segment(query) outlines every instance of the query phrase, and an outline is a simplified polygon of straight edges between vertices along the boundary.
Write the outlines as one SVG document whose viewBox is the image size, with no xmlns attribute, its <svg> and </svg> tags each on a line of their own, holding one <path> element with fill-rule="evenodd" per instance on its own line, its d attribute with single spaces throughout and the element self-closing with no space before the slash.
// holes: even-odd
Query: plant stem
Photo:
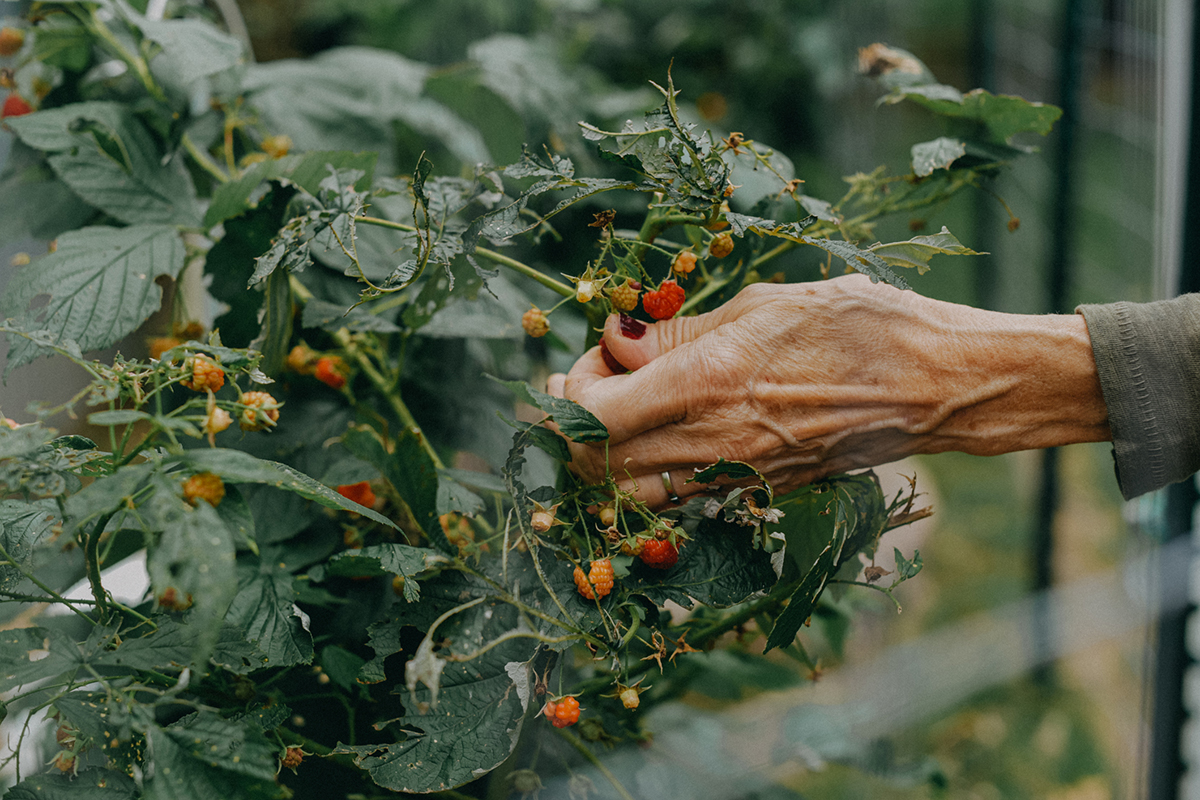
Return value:
<svg viewBox="0 0 1200 800">
<path fill-rule="evenodd" d="M 24 576 L 56 602 L 64 605 L 76 614 L 94 626 L 96 622 L 70 601 L 38 579 L 29 571 L 21 567 L 9 553 L 4 546 L 0 543 L 0 555 L 5 561 L 18 569 Z"/>
<path fill-rule="evenodd" d="M 559 735 L 582 755 L 588 761 L 608 780 L 622 800 L 636 800 L 604 764 L 578 737 L 564 729 L 556 729 Z"/>
<path fill-rule="evenodd" d="M 184 149 L 201 168 L 221 183 L 226 183 L 231 180 L 212 159 L 202 150 L 197 146 L 188 133 L 184 133 L 181 140 Z"/>
</svg>

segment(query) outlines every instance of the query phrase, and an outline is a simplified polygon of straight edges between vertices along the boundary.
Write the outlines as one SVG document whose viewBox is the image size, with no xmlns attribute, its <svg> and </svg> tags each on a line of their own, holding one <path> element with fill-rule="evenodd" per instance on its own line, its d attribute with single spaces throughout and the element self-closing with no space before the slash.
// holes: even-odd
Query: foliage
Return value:
<svg viewBox="0 0 1200 800">
<path fill-rule="evenodd" d="M 760 277 L 779 255 L 805 245 L 877 279 L 905 286 L 900 267 L 925 270 L 934 254 L 972 254 L 948 231 L 903 242 L 870 243 L 877 220 L 943 202 L 1004 165 L 967 143 L 953 159 L 940 146 L 910 174 L 859 173 L 836 201 L 806 196 L 786 157 L 741 135 L 714 136 L 683 116 L 672 76 L 655 87 L 660 103 L 636 123 L 592 117 L 571 144 L 526 147 L 515 164 L 491 164 L 487 139 L 433 93 L 429 66 L 361 47 L 330 51 L 311 61 L 248 65 L 235 41 L 203 18 L 151 19 L 118 0 L 39 4 L 9 81 L 38 108 L 4 120 L 17 139 L 0 196 L 50 198 L 5 220 L 14 236 L 57 235 L 57 248 L 21 270 L 4 300 L 11 369 L 48 355 L 85 369 L 91 384 L 62 408 L 45 408 L 26 426 L 0 420 L 0 595 L 13 613 L 46 602 L 67 612 L 1 635 L 0 693 L 59 722 L 57 768 L 79 778 L 28 776 L 7 797 L 274 797 L 318 791 L 279 770 L 335 769 L 337 792 L 504 793 L 515 768 L 529 763 L 552 736 L 589 761 L 596 743 L 646 739 L 645 712 L 686 690 L 695 671 L 675 670 L 676 658 L 718 646 L 745 666 L 746 687 L 768 670 L 755 641 L 813 666 L 798 637 L 831 582 L 858 583 L 887 593 L 920 570 L 920 556 L 902 557 L 890 586 L 876 585 L 882 571 L 855 580 L 885 531 L 913 520 L 915 491 L 886 499 L 872 473 L 835 477 L 778 499 L 752 466 L 723 460 L 695 476 L 720 491 L 658 514 L 607 482 L 584 486 L 566 468 L 564 437 L 602 447 L 608 430 L 585 409 L 525 384 L 551 361 L 573 358 L 592 345 L 619 285 L 661 286 L 678 252 L 705 254 L 715 237 L 733 235 L 732 255 L 701 258 L 687 279 L 683 314 L 711 309 Z M 949 99 L 910 85 L 896 89 L 952 121 L 973 121 L 991 155 L 1019 130 L 1044 131 L 1045 108 L 1019 100 Z M 87 359 L 137 330 L 162 303 L 161 284 L 202 269 L 211 298 L 229 306 L 206 334 L 185 292 L 173 294 L 173 327 L 147 358 Z M 105 587 L 102 569 L 144 550 L 151 588 L 146 597 L 122 603 Z M 553 732 L 539 715 L 545 695 L 582 698 L 581 735 Z M 617 576 L 611 595 L 588 601 L 575 590 L 574 569 L 607 557 Z M 53 433 L 46 420 L 82 405 L 107 443 Z M 593 240 L 587 263 L 550 269 L 558 239 Z M 656 570 L 635 558 L 650 537 L 680 548 L 678 563 Z M 541 103 L 597 108 L 568 82 L 539 85 Z M 531 305 L 550 306 L 553 324 L 545 338 L 525 338 L 517 321 Z M 435 174 L 428 152 L 465 163 L 459 174 Z M 83 578 L 91 599 L 67 599 L 66 588 Z M 399 159 L 415 139 L 429 141 L 402 169 Z M 514 120 L 527 110 L 509 96 Z"/>
</svg>

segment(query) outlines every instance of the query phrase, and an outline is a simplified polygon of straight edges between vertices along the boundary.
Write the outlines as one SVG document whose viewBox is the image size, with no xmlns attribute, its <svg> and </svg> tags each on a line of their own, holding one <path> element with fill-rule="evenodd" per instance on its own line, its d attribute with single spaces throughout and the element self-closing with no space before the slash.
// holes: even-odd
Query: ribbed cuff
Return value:
<svg viewBox="0 0 1200 800">
<path fill-rule="evenodd" d="M 1172 300 L 1141 304 L 1121 302 L 1107 305 L 1083 305 L 1076 309 L 1086 321 L 1113 436 L 1113 450 L 1119 487 L 1127 499 L 1184 479 L 1200 468 L 1200 294 L 1189 294 Z"/>
</svg>

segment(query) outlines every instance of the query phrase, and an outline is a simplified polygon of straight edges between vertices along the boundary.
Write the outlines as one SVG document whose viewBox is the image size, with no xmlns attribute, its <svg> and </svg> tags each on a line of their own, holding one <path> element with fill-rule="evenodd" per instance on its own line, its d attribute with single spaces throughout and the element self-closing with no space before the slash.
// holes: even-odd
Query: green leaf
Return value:
<svg viewBox="0 0 1200 800">
<path fill-rule="evenodd" d="M 897 89 L 885 99 L 889 104 L 908 98 L 940 115 L 981 124 L 984 134 L 983 139 L 990 144 L 1011 145 L 1013 137 L 1022 133 L 1046 135 L 1061 116 L 1063 110 L 1052 105 L 1028 101 L 1020 97 L 1008 95 L 994 95 L 982 89 L 977 89 L 963 95 L 948 87 L 933 84 Z"/>
<path fill-rule="evenodd" d="M 107 102 L 85 102 L 37 112 L 23 117 L 6 119 L 6 124 L 28 145 L 52 153 L 47 160 L 56 173 L 81 198 L 118 220 L 131 224 L 156 223 L 199 226 L 201 219 L 194 186 L 180 153 L 163 157 L 152 136 L 126 105 Z"/>
<path fill-rule="evenodd" d="M 277 797 L 278 787 L 275 783 L 278 745 L 272 744 L 253 724 L 222 719 L 212 711 L 200 711 L 164 728 L 152 727 L 148 735 L 152 756 L 152 769 L 145 783 L 144 800 L 251 800 Z"/>
<path fill-rule="evenodd" d="M 596 442 L 606 440 L 609 436 L 607 429 L 593 414 L 579 404 L 565 398 L 556 397 L 534 389 L 522 381 L 505 381 L 491 376 L 487 376 L 511 390 L 521 400 L 540 409 L 552 418 L 562 435 L 576 442 Z"/>
<path fill-rule="evenodd" d="M 118 649 L 105 651 L 92 661 L 93 666 L 122 667 L 128 670 L 146 670 L 163 671 L 173 668 L 185 667 L 191 663 L 195 648 L 195 630 L 192 626 L 181 624 L 169 618 L 158 617 L 158 628 L 136 637 L 123 638 Z"/>
<path fill-rule="evenodd" d="M 419 574 L 437 566 L 450 563 L 450 559 L 438 551 L 428 548 L 420 548 L 407 545 L 389 543 L 344 551 L 333 555 L 327 563 L 326 574 L 333 576 L 372 576 L 390 573 L 405 578 L 404 591 L 405 601 L 416 602 L 420 599 L 419 585 L 415 579 Z"/>
<path fill-rule="evenodd" d="M 327 507 L 355 512 L 394 529 L 394 523 L 371 509 L 349 500 L 330 488 L 284 464 L 257 458 L 242 451 L 218 448 L 207 448 L 188 451 L 180 460 L 181 464 L 189 465 L 198 472 L 212 472 L 233 483 L 251 483 L 264 484 L 289 491 Z"/>
<path fill-rule="evenodd" d="M 97 518 L 125 506 L 153 473 L 158 466 L 150 461 L 141 464 L 129 465 L 121 468 L 113 474 L 99 478 L 77 493 L 66 499 L 66 516 L 72 530 L 88 524 Z"/>
<path fill-rule="evenodd" d="M 912 560 L 906 559 L 898 548 L 894 548 L 894 556 L 896 567 L 896 577 L 894 585 L 914 577 L 920 572 L 923 567 L 923 561 L 918 550 L 914 550 L 914 554 Z"/>
<path fill-rule="evenodd" d="M 0 590 L 15 591 L 24 578 L 22 571 L 32 569 L 34 552 L 37 546 L 52 535 L 56 525 L 60 524 L 57 505 L 51 500 L 28 503 L 15 500 L 1 500 L 0 505 L 0 542 L 14 563 L 0 561 Z"/>
<path fill-rule="evenodd" d="M 295 604 L 296 595 L 291 574 L 264 566 L 261 570 L 243 569 L 243 578 L 238 592 L 229 607 L 226 621 L 243 629 L 248 640 L 256 644 L 261 656 L 263 667 L 279 667 L 311 662 L 313 655 L 312 637 L 308 630 L 308 620 Z"/>
<path fill-rule="evenodd" d="M 4 796 L 4 800 L 137 800 L 139 796 L 138 788 L 133 779 L 117 771 L 92 767 L 81 771 L 78 775 L 48 774 L 34 776 L 11 788 Z"/>
<path fill-rule="evenodd" d="M 484 502 L 482 498 L 458 482 L 447 476 L 444 471 L 440 471 L 439 476 L 436 507 L 438 516 L 449 513 L 458 513 L 468 516 L 474 516 L 483 512 L 485 508 Z"/>
<path fill-rule="evenodd" d="M 34 453 L 53 438 L 53 431 L 43 427 L 39 424 L 21 426 L 15 429 L 11 429 L 6 426 L 0 426 L 0 459 L 13 458 L 24 456 Z"/>
<path fill-rule="evenodd" d="M 638 561 L 631 567 L 630 576 L 624 583 L 629 590 L 644 595 L 660 606 L 669 600 L 691 609 L 694 601 L 708 606 L 722 608 L 729 607 L 773 586 L 777 579 L 769 553 L 755 546 L 754 534 L 751 529 L 716 520 L 703 519 L 692 537 L 679 551 L 679 562 L 665 570 L 651 568 Z"/>
<path fill-rule="evenodd" d="M 6 692 L 12 688 L 55 676 L 80 665 L 84 662 L 78 646 L 63 634 L 49 629 L 35 627 L 0 631 L 0 693 Z"/>
<path fill-rule="evenodd" d="M 38 325 L 60 341 L 73 340 L 84 351 L 107 347 L 136 330 L 138 326 L 161 307 L 163 291 L 155 279 L 162 276 L 176 278 L 184 265 L 184 247 L 175 229 L 165 226 L 147 225 L 123 228 L 91 227 L 64 234 L 58 241 L 58 250 L 38 261 L 38 268 L 19 271 L 6 287 L 3 303 L 3 314 L 19 318 L 24 326 Z M 40 355 L 40 348 L 26 339 L 10 334 L 8 372 Z M 30 304 L 39 296 L 49 295 L 46 306 L 30 310 Z"/>
<path fill-rule="evenodd" d="M 967 150 L 964 143 L 957 139 L 946 137 L 941 137 L 934 140 L 913 145 L 911 151 L 912 169 L 914 174 L 922 177 L 931 175 L 935 169 L 948 169 L 954 161 L 963 156 Z"/>
<path fill-rule="evenodd" d="M 301 323 L 304 328 L 317 328 L 330 332 L 335 332 L 342 328 L 355 332 L 395 333 L 402 330 L 399 326 L 385 318 L 358 307 L 347 310 L 343 305 L 313 298 L 305 304 Z"/>
<path fill-rule="evenodd" d="M 426 793 L 447 790 L 472 781 L 498 766 L 509 756 L 518 741 L 532 687 L 529 670 L 508 669 L 509 665 L 519 665 L 533 657 L 537 645 L 519 638 L 500 645 L 468 663 L 446 662 L 441 673 L 436 709 L 432 708 L 430 691 L 422 685 L 413 693 L 412 712 L 392 722 L 391 727 L 404 733 L 405 738 L 390 744 L 351 745 L 339 744 L 334 753 L 349 754 L 381 786 L 399 792 Z"/>
<path fill-rule="evenodd" d="M 337 170 L 360 170 L 364 175 L 353 184 L 358 191 L 369 190 L 377 158 L 375 152 L 359 152 L 319 150 L 261 162 L 250 167 L 237 178 L 218 187 L 204 218 L 206 228 L 241 214 L 252 206 L 251 198 L 265 181 L 285 178 L 311 195 L 316 195 L 330 165 Z"/>
<path fill-rule="evenodd" d="M 447 552 L 457 552 L 446 540 L 437 521 L 437 504 L 438 478 L 436 469 L 414 432 L 406 431 L 396 439 L 393 451 L 388 453 L 374 433 L 363 429 L 355 428 L 347 432 L 343 438 L 344 446 L 357 457 L 376 466 L 412 511 L 413 517 L 426 533 Z"/>
<path fill-rule="evenodd" d="M 929 270 L 928 262 L 936 254 L 958 255 L 983 255 L 964 246 L 944 226 L 938 234 L 916 237 L 907 241 L 873 245 L 865 251 L 878 256 L 889 265 L 917 269 L 919 274 L 923 274 Z"/>
<path fill-rule="evenodd" d="M 153 418 L 148 413 L 131 409 L 119 409 L 117 410 L 95 412 L 88 415 L 88 424 L 99 426 L 110 426 L 124 425 L 143 420 Z"/>
<path fill-rule="evenodd" d="M 135 22 L 146 38 L 162 46 L 162 50 L 150 60 L 151 71 L 162 82 L 184 92 L 202 79 L 215 75 L 237 65 L 242 61 L 243 51 L 241 43 L 234 37 L 223 32 L 210 23 L 195 19 L 176 19 L 154 20 L 139 16 Z"/>
</svg>

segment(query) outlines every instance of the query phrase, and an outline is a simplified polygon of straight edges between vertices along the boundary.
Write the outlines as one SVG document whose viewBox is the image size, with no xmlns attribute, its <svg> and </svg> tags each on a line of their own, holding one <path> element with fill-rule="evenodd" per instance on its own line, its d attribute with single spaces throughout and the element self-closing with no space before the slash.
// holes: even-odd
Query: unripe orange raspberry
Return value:
<svg viewBox="0 0 1200 800">
<path fill-rule="evenodd" d="M 245 393 L 239 401 L 245 408 L 240 416 L 239 427 L 246 431 L 255 431 L 274 426 L 279 418 L 279 410 L 280 405 L 273 396 L 266 392 L 253 391 Z"/>
<path fill-rule="evenodd" d="M 293 144 L 292 140 L 289 136 L 281 134 L 264 138 L 260 145 L 262 150 L 272 159 L 278 159 L 287 155 Z"/>
<path fill-rule="evenodd" d="M 300 374 L 312 374 L 319 355 L 305 344 L 298 344 L 292 348 L 286 360 L 286 364 L 289 369 Z"/>
<path fill-rule="evenodd" d="M 685 276 L 693 272 L 696 267 L 697 259 L 696 254 L 690 250 L 680 252 L 673 260 L 671 268 L 674 273 L 681 276 Z"/>
<path fill-rule="evenodd" d="M 66 750 L 62 750 L 57 753 L 51 762 L 55 768 L 64 773 L 76 774 L 77 766 L 76 757 L 75 753 Z"/>
<path fill-rule="evenodd" d="M 540 338 L 546 335 L 550 330 L 549 323 L 545 313 L 536 307 L 534 307 L 524 313 L 522 317 L 522 326 L 525 332 L 531 337 L 536 338 Z"/>
<path fill-rule="evenodd" d="M 185 611 L 193 605 L 193 596 L 189 593 L 183 595 L 174 587 L 167 587 L 157 598 L 157 602 L 160 607 L 169 611 Z"/>
<path fill-rule="evenodd" d="M 341 495 L 352 501 L 369 508 L 373 506 L 377 498 L 369 482 L 367 481 L 362 481 L 354 484 L 342 485 L 337 486 L 335 490 Z"/>
<path fill-rule="evenodd" d="M 0 56 L 5 57 L 10 57 L 16 54 L 22 48 L 25 38 L 25 33 L 21 30 L 6 26 L 0 29 Z"/>
<path fill-rule="evenodd" d="M 215 507 L 220 504 L 225 494 L 225 487 L 220 477 L 210 472 L 194 474 L 183 483 L 183 496 L 185 501 L 194 506 L 201 500 L 208 502 L 211 506 Z"/>
<path fill-rule="evenodd" d="M 574 697 L 568 696 L 554 704 L 554 715 L 551 721 L 554 726 L 560 728 L 569 726 L 577 722 L 580 716 L 580 706 L 578 700 Z"/>
<path fill-rule="evenodd" d="M 345 363 L 339 356 L 323 356 L 317 360 L 313 374 L 318 380 L 335 389 L 342 389 L 346 382 L 346 375 L 347 371 Z"/>
<path fill-rule="evenodd" d="M 173 336 L 159 336 L 148 339 L 148 354 L 150 359 L 160 360 L 165 352 L 181 344 L 181 340 Z"/>
<path fill-rule="evenodd" d="M 190 379 L 181 380 L 181 385 L 189 389 L 202 392 L 207 391 L 218 391 L 225 383 L 225 373 L 217 363 L 207 356 L 202 354 L 198 354 L 184 361 L 184 374 L 191 373 Z"/>
<path fill-rule="evenodd" d="M 593 561 L 586 576 L 580 567 L 575 567 L 573 577 L 578 592 L 589 601 L 598 597 L 602 599 L 610 593 L 613 587 L 614 575 L 611 563 L 608 559 Z"/>
<path fill-rule="evenodd" d="M 709 245 L 709 253 L 712 257 L 720 259 L 726 257 L 732 252 L 734 245 L 732 237 L 729 233 L 722 233 L 712 239 Z"/>
<path fill-rule="evenodd" d="M 637 306 L 641 287 L 641 283 L 628 279 L 613 289 L 610 294 L 610 300 L 614 308 L 619 311 L 626 312 L 633 310 Z"/>
<path fill-rule="evenodd" d="M 214 406 L 207 414 L 203 424 L 203 431 L 211 436 L 227 429 L 232 422 L 232 417 L 226 410 Z"/>
</svg>

